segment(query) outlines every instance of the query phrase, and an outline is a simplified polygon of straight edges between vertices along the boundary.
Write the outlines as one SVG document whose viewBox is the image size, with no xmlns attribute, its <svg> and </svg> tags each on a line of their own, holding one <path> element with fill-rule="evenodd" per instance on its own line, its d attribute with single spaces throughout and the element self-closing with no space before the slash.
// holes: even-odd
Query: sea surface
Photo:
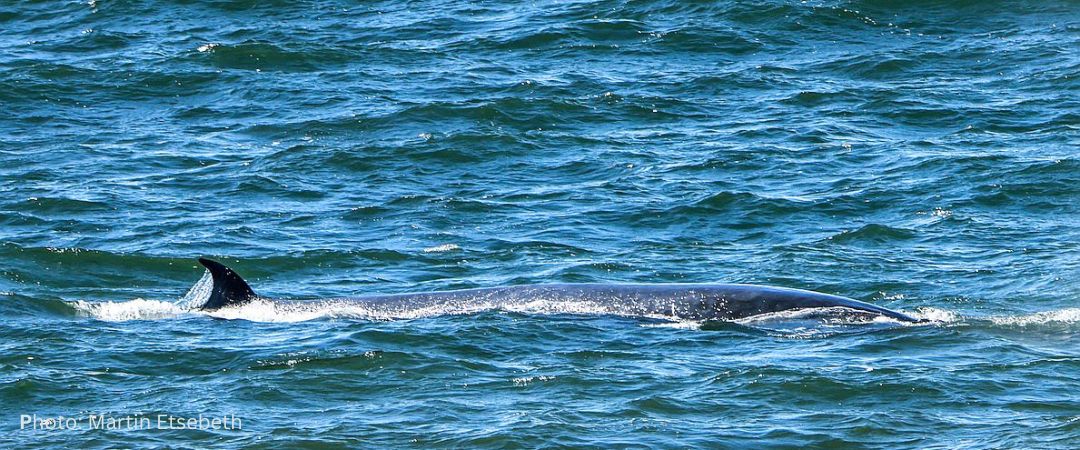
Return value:
<svg viewBox="0 0 1080 450">
<path fill-rule="evenodd" d="M 1080 2 L 1051 1 L 472 1 L 132 0 L 42 1 L 0 3 L 0 448 L 629 448 L 1080 448 Z M 574 302 L 527 301 L 508 306 L 456 305 L 388 314 L 332 305 L 285 309 L 264 303 L 210 313 L 194 311 L 208 289 L 198 256 L 215 257 L 236 269 L 261 295 L 296 299 L 547 283 L 753 283 L 808 289 L 855 298 L 930 320 L 925 324 L 842 320 L 810 311 L 728 322 L 701 323 L 598 311 Z M 240 418 L 240 427 L 158 427 L 157 416 Z M 91 417 L 135 418 L 135 426 L 91 428 Z"/>
</svg>

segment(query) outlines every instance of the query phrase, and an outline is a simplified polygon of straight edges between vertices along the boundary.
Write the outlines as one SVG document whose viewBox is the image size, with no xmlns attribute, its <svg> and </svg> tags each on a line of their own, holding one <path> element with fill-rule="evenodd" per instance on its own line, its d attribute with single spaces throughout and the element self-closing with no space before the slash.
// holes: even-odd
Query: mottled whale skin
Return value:
<svg viewBox="0 0 1080 450">
<path fill-rule="evenodd" d="M 321 299 L 317 301 L 349 302 L 391 309 L 421 308 L 449 304 L 464 304 L 481 301 L 497 304 L 511 300 L 575 301 L 599 304 L 625 315 L 664 316 L 690 320 L 735 320 L 758 315 L 793 310 L 817 308 L 843 308 L 865 314 L 881 316 L 905 322 L 919 322 L 923 321 L 908 315 L 849 298 L 798 289 L 742 284 L 544 284 L 416 293 Z M 231 306 L 238 306 L 260 298 L 241 277 L 231 269 L 215 261 L 200 257 L 199 262 L 209 270 L 213 279 L 213 286 L 209 300 L 198 309 L 209 311 Z"/>
</svg>

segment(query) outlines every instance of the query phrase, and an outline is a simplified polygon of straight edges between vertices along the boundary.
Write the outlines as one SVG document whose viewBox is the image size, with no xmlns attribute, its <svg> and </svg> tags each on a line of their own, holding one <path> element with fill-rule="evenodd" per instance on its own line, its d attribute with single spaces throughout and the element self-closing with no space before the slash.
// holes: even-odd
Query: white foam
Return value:
<svg viewBox="0 0 1080 450">
<path fill-rule="evenodd" d="M 188 309 L 171 302 L 141 299 L 122 302 L 95 302 L 77 301 L 73 305 L 77 311 L 97 319 L 107 321 L 152 320 L 178 317 L 189 313 Z"/>
<path fill-rule="evenodd" d="M 1080 323 L 1080 308 L 1066 308 L 1064 309 L 1040 312 L 1026 315 L 1016 316 L 1005 316 L 991 317 L 990 321 L 997 325 L 1018 326 L 1026 326 L 1050 324 L 1059 324 L 1068 325 Z"/>
<path fill-rule="evenodd" d="M 205 303 L 209 298 L 213 284 L 209 271 L 206 271 L 201 279 L 193 285 L 185 295 L 178 301 L 174 302 L 155 300 L 142 299 L 120 302 L 95 302 L 77 301 L 72 304 L 76 311 L 99 320 L 110 321 L 153 320 L 173 318 L 194 313 L 195 309 Z"/>
<path fill-rule="evenodd" d="M 327 318 L 345 318 L 380 321 L 417 319 L 453 315 L 466 315 L 492 311 L 544 315 L 570 314 L 583 315 L 609 315 L 638 316 L 642 315 L 619 310 L 611 306 L 587 301 L 559 301 L 544 299 L 531 299 L 520 301 L 499 301 L 478 297 L 460 301 L 418 306 L 382 305 L 375 303 L 359 303 L 342 300 L 310 301 L 274 301 L 259 299 L 240 306 L 222 308 L 205 314 L 221 319 L 240 319 L 259 322 L 296 322 Z M 657 315 L 647 315 L 643 317 L 673 321 L 673 317 Z"/>
<path fill-rule="evenodd" d="M 259 299 L 242 305 L 224 308 L 204 313 L 213 317 L 234 320 L 239 319 L 257 322 L 299 322 L 327 318 L 343 318 L 380 321 L 413 319 L 440 316 L 469 314 L 494 309 L 493 305 L 485 304 L 445 304 L 422 307 L 401 308 L 387 307 L 375 304 L 358 303 L 340 300 L 314 301 L 275 301 Z"/>
<path fill-rule="evenodd" d="M 557 301 L 541 298 L 536 298 L 518 302 L 509 303 L 502 305 L 500 309 L 510 312 L 533 314 L 609 314 L 614 313 L 611 309 L 588 301 Z"/>
<path fill-rule="evenodd" d="M 701 328 L 704 323 L 703 321 L 683 320 L 678 320 L 676 321 L 669 321 L 657 323 L 648 323 L 640 325 L 646 328 L 660 328 L 683 329 L 688 329 L 692 330 Z M 664 319 L 670 319 L 669 317 Z"/>
<path fill-rule="evenodd" d="M 341 311 L 329 305 L 309 304 L 292 304 L 275 302 L 267 300 L 258 299 L 239 306 L 227 307 L 205 313 L 213 317 L 232 320 L 240 319 L 258 322 L 296 322 L 307 321 L 325 317 Z"/>
<path fill-rule="evenodd" d="M 457 250 L 460 248 L 457 244 L 449 243 L 422 249 L 426 253 L 447 252 Z"/>
<path fill-rule="evenodd" d="M 928 307 L 917 308 L 916 312 L 909 314 L 914 318 L 927 320 L 936 323 L 954 323 L 961 320 L 961 316 L 956 312 L 944 309 Z"/>
<path fill-rule="evenodd" d="M 557 377 L 554 376 L 541 375 L 539 376 L 519 377 L 511 379 L 512 383 L 516 386 L 523 387 L 538 381 L 541 382 L 545 382 L 553 380 Z"/>
</svg>

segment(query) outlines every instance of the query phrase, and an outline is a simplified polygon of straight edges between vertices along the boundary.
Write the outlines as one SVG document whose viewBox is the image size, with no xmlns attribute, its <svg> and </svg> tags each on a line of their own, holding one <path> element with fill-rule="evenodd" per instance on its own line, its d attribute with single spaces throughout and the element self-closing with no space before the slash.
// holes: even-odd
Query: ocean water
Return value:
<svg viewBox="0 0 1080 450">
<path fill-rule="evenodd" d="M 1080 4 L 1074 1 L 570 1 L 564 2 L 151 0 L 9 1 L 0 6 L 0 406 L 0 448 L 797 448 L 1078 448 L 1080 440 Z M 803 288 L 860 299 L 931 320 L 927 325 L 840 321 L 803 312 L 725 323 L 699 323 L 607 314 L 582 304 L 527 302 L 511 308 L 458 305 L 386 315 L 344 306 L 298 308 L 262 303 L 207 314 L 191 311 L 208 289 L 197 256 L 217 257 L 245 276 L 260 295 L 297 298 L 424 291 L 550 282 L 740 282 Z M 239 418 L 239 427 L 158 427 L 157 416 Z M 135 426 L 91 427 L 90 417 L 136 418 Z"/>
</svg>

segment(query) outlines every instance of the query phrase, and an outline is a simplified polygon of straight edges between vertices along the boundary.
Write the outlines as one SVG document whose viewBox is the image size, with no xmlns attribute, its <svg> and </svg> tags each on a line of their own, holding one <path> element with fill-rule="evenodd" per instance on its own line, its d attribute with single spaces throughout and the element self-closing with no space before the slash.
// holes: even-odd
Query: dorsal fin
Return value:
<svg viewBox="0 0 1080 450">
<path fill-rule="evenodd" d="M 244 304 L 258 297 L 246 282 L 231 269 L 215 261 L 199 257 L 198 261 L 210 271 L 213 281 L 213 286 L 209 300 L 198 309 L 205 310 L 214 310 L 224 307 Z"/>
</svg>

